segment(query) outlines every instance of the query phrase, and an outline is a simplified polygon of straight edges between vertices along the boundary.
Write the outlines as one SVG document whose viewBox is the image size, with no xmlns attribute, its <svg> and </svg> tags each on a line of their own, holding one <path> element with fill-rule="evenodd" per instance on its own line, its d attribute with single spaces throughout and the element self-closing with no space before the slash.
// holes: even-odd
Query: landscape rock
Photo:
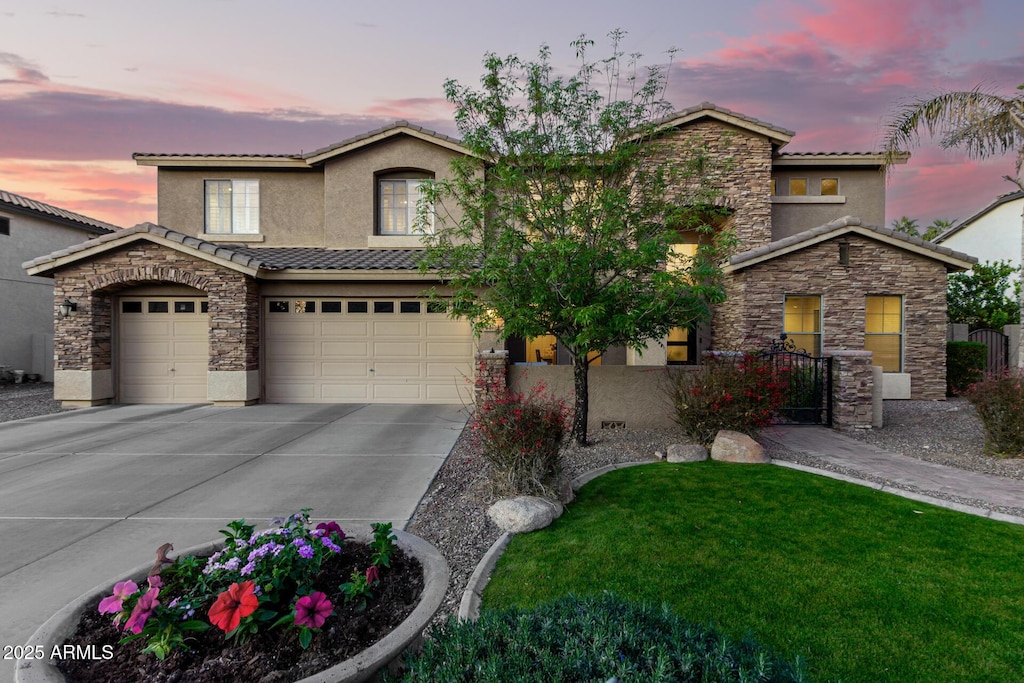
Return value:
<svg viewBox="0 0 1024 683">
<path fill-rule="evenodd" d="M 707 460 L 709 456 L 707 449 L 703 446 L 695 444 L 670 444 L 667 449 L 667 461 L 671 463 L 680 463 L 697 462 Z"/>
<path fill-rule="evenodd" d="M 744 434 L 729 430 L 720 430 L 716 436 L 711 449 L 711 458 L 718 461 L 740 463 L 770 463 L 771 459 L 765 452 L 764 448 L 750 437 Z"/>
<path fill-rule="evenodd" d="M 559 502 L 536 496 L 520 496 L 515 498 L 499 500 L 488 509 L 487 514 L 494 524 L 504 531 L 511 533 L 526 533 L 546 527 L 562 514 L 564 508 Z"/>
</svg>

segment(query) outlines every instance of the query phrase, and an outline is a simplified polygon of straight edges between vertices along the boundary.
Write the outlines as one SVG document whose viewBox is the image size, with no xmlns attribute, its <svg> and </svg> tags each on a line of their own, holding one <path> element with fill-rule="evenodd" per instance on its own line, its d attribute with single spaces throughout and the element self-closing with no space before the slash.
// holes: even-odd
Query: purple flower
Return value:
<svg viewBox="0 0 1024 683">
<path fill-rule="evenodd" d="M 238 569 L 240 562 L 239 557 L 232 557 L 223 564 L 224 569 L 234 571 Z"/>
<path fill-rule="evenodd" d="M 129 580 L 115 584 L 112 595 L 105 598 L 100 602 L 98 611 L 102 614 L 109 613 L 117 613 L 123 611 L 123 600 L 137 592 L 139 586 L 134 582 Z"/>
<path fill-rule="evenodd" d="M 137 634 L 141 633 L 148 618 L 153 615 L 157 606 L 160 604 L 157 598 L 159 594 L 159 588 L 150 588 L 139 600 L 135 606 L 125 625 L 124 630 Z"/>
<path fill-rule="evenodd" d="M 334 553 L 338 553 L 342 550 L 338 545 L 334 543 L 331 539 L 327 537 L 323 537 L 321 540 L 322 544 Z"/>
<path fill-rule="evenodd" d="M 255 569 L 256 565 L 255 561 L 249 561 L 240 571 L 241 576 L 247 576 L 252 573 Z"/>
<path fill-rule="evenodd" d="M 333 612 L 333 605 L 324 593 L 318 591 L 297 600 L 295 611 L 294 622 L 296 626 L 319 629 Z"/>
<path fill-rule="evenodd" d="M 312 546 L 305 544 L 299 547 L 298 553 L 302 558 L 306 559 L 310 559 L 315 555 L 314 550 Z"/>
</svg>

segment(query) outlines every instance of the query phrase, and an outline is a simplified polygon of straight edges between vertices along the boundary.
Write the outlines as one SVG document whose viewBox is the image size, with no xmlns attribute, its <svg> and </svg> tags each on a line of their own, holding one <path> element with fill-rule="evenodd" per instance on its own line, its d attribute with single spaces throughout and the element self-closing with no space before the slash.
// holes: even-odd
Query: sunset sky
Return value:
<svg viewBox="0 0 1024 683">
<path fill-rule="evenodd" d="M 1024 3 L 1019 0 L 586 0 L 519 0 L 499 3 L 479 0 L 365 2 L 361 0 L 179 0 L 159 3 L 119 0 L 0 0 L 0 188 L 123 226 L 156 220 L 156 170 L 135 166 L 131 153 L 295 153 L 316 149 L 400 119 L 457 136 L 441 87 L 446 77 L 476 85 L 486 51 L 534 58 L 541 43 L 551 45 L 555 63 L 570 72 L 574 58 L 569 42 L 582 32 L 597 40 L 594 57 L 607 54 L 606 34 L 615 27 L 627 30 L 626 51 L 643 53 L 645 65 L 666 62 L 668 48 L 680 49 L 671 68 L 670 101 L 679 109 L 707 101 L 797 132 L 785 152 L 878 150 L 886 121 L 901 101 L 979 85 L 1008 96 L 1024 81 Z M 1014 170 L 1011 156 L 979 163 L 924 140 L 907 166 L 898 167 L 889 185 L 887 221 L 907 214 L 925 226 L 934 218 L 965 218 L 1015 187 L 1000 178 Z"/>
</svg>

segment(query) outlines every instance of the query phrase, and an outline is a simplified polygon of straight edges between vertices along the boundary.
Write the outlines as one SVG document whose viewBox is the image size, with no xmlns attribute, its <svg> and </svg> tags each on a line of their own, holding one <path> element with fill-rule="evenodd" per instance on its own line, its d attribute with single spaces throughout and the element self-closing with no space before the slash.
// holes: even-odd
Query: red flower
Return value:
<svg viewBox="0 0 1024 683">
<path fill-rule="evenodd" d="M 252 614 L 258 608 L 258 598 L 254 595 L 255 585 L 253 581 L 247 581 L 241 584 L 234 583 L 225 591 L 220 594 L 208 613 L 211 623 L 226 632 L 232 631 L 239 626 L 241 619 Z"/>
<path fill-rule="evenodd" d="M 324 622 L 333 613 L 333 605 L 323 592 L 318 591 L 297 600 L 294 621 L 295 626 L 317 629 L 323 626 Z"/>
<path fill-rule="evenodd" d="M 367 584 L 372 585 L 379 580 L 379 571 L 377 565 L 372 565 L 366 569 L 366 578 Z"/>
</svg>

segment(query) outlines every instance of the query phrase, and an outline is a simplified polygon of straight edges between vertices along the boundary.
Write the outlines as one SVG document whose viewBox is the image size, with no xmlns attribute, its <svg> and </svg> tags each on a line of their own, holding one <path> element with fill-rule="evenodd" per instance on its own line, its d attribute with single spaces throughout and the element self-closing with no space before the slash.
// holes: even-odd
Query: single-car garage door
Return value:
<svg viewBox="0 0 1024 683">
<path fill-rule="evenodd" d="M 344 402 L 460 404 L 470 402 L 473 341 L 469 322 L 450 319 L 442 309 L 421 299 L 268 298 L 264 300 L 265 398 L 270 403 L 321 403 Z"/>
<path fill-rule="evenodd" d="M 209 328 L 206 299 L 183 297 L 122 297 L 118 305 L 118 402 L 123 403 L 191 403 L 207 401 L 208 344 Z"/>
</svg>

